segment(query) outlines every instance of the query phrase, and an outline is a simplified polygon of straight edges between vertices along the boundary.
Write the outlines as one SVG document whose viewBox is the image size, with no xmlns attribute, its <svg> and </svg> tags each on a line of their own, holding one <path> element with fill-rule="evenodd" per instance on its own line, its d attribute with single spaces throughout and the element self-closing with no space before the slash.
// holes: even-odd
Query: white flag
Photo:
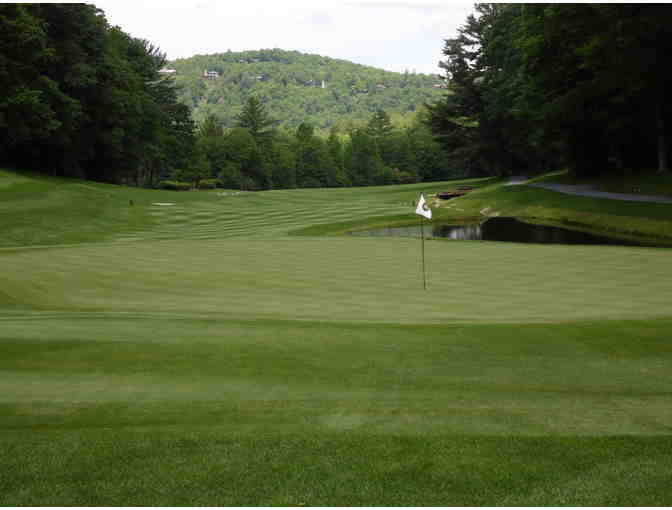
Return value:
<svg viewBox="0 0 672 510">
<path fill-rule="evenodd" d="M 428 219 L 432 219 L 432 212 L 427 205 L 423 194 L 421 193 L 419 202 L 416 208 L 416 214 L 423 216 Z"/>
</svg>

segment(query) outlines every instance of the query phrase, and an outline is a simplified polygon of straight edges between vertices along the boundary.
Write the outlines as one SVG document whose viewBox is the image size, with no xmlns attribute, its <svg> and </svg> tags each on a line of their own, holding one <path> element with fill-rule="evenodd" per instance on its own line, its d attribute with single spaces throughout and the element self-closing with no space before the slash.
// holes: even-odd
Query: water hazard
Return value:
<svg viewBox="0 0 672 510">
<path fill-rule="evenodd" d="M 552 226 L 530 224 L 511 218 L 499 217 L 489 219 L 479 224 L 456 225 L 434 224 L 425 223 L 423 232 L 426 237 L 445 238 L 460 240 L 502 241 L 507 242 L 549 244 L 619 245 L 630 246 L 649 246 L 653 245 L 633 241 L 623 240 Z M 407 226 L 405 227 L 388 227 L 367 231 L 355 232 L 351 235 L 381 237 L 389 236 L 406 237 L 421 237 L 421 226 Z"/>
</svg>

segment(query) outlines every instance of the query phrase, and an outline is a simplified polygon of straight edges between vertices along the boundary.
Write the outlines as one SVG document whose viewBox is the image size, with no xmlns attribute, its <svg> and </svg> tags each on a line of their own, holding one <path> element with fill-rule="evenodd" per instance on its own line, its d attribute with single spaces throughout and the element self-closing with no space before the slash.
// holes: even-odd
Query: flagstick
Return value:
<svg viewBox="0 0 672 510">
<path fill-rule="evenodd" d="M 423 288 L 426 292 L 427 288 L 426 275 L 425 263 L 424 230 L 424 217 L 426 216 L 431 220 L 431 210 L 427 206 L 424 198 L 424 194 L 421 192 L 419 201 L 416 208 L 416 214 L 420 215 L 421 242 L 422 264 L 423 284 Z"/>
<path fill-rule="evenodd" d="M 422 262 L 423 284 L 423 288 L 426 292 L 427 288 L 426 282 L 425 261 L 424 237 L 424 217 L 420 215 L 421 229 L 421 240 Z"/>
</svg>

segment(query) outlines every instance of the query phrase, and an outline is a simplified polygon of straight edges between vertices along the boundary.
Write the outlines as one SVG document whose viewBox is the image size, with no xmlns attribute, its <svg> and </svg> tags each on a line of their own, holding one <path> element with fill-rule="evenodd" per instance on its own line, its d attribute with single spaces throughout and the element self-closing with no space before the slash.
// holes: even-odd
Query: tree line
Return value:
<svg viewBox="0 0 672 510">
<path fill-rule="evenodd" d="M 456 37 L 446 40 L 443 52 L 446 58 L 442 65 L 453 93 L 430 106 L 429 120 L 432 130 L 448 154 L 451 166 L 462 168 L 471 175 L 500 175 L 568 169 L 575 175 L 589 177 L 618 172 L 668 171 L 668 151 L 672 110 L 669 91 L 672 80 L 672 6 L 664 4 L 476 4 L 476 13 L 468 18 Z"/>
<path fill-rule="evenodd" d="M 251 96 L 245 103 L 233 126 L 225 129 L 220 119 L 213 114 L 208 115 L 198 127 L 196 137 L 196 164 L 174 172 L 172 180 L 163 182 L 162 186 L 175 189 L 198 187 L 218 187 L 251 190 L 307 187 L 369 186 L 445 179 L 451 177 L 446 172 L 446 155 L 420 116 L 413 125 L 403 128 L 394 127 L 387 112 L 380 110 L 375 112 L 366 124 L 342 133 L 333 127 L 327 138 L 317 135 L 314 126 L 304 122 L 295 129 L 279 128 L 268 113 L 264 104 L 255 96 Z"/>
</svg>

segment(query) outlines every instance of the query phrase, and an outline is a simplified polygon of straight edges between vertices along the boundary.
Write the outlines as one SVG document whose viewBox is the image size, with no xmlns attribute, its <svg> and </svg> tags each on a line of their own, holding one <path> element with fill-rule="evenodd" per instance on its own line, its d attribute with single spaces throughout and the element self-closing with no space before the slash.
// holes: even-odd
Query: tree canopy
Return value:
<svg viewBox="0 0 672 510">
<path fill-rule="evenodd" d="M 443 68 L 452 93 L 430 107 L 429 125 L 450 155 L 451 166 L 466 168 L 471 175 L 519 173 L 565 168 L 580 176 L 594 176 L 611 172 L 651 170 L 666 171 L 672 103 L 666 92 L 672 77 L 670 70 L 672 38 L 672 6 L 664 4 L 476 4 L 476 14 L 469 17 L 456 38 L 445 40 Z"/>
<path fill-rule="evenodd" d="M 0 112 L 0 162 L 54 174 L 106 181 L 148 184 L 168 175 L 176 168 L 189 166 L 193 160 L 193 124 L 188 108 L 178 102 L 173 83 L 157 73 L 165 64 L 165 56 L 148 41 L 131 37 L 118 28 L 109 26 L 102 12 L 89 4 L 0 4 Z"/>
</svg>

